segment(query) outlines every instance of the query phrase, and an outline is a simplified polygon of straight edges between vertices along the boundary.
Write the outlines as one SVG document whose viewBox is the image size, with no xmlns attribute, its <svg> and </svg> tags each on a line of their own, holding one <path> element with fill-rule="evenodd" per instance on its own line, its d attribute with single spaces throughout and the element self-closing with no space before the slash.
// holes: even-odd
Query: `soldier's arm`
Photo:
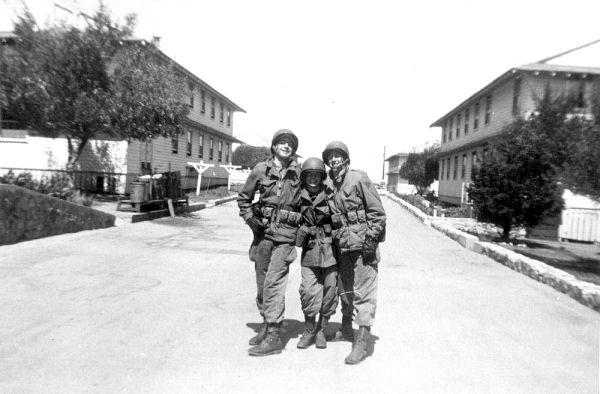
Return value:
<svg viewBox="0 0 600 394">
<path fill-rule="evenodd" d="M 375 240 L 379 240 L 384 233 L 387 218 L 379 195 L 375 187 L 366 174 L 359 182 L 359 186 L 363 196 L 367 223 L 368 227 L 367 232 L 367 236 Z"/>
<path fill-rule="evenodd" d="M 237 199 L 237 203 L 240 211 L 239 214 L 246 222 L 253 215 L 251 208 L 252 202 L 259 184 L 260 178 L 260 169 L 258 164 L 252 171 L 249 175 L 243 187 L 239 193 Z"/>
</svg>

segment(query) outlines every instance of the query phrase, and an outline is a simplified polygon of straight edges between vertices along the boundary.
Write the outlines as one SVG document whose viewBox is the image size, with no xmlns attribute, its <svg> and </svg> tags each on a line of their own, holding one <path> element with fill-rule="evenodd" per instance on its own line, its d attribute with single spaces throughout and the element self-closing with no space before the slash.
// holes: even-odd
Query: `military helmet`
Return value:
<svg viewBox="0 0 600 394">
<path fill-rule="evenodd" d="M 344 159 L 350 160 L 349 151 L 347 147 L 343 142 L 339 141 L 333 141 L 328 144 L 322 154 L 323 161 L 327 163 L 327 157 L 329 153 L 333 151 L 337 151 L 343 155 Z"/>
<path fill-rule="evenodd" d="M 321 180 L 325 180 L 327 176 L 324 162 L 320 159 L 316 157 L 310 157 L 303 162 L 301 169 L 301 178 L 303 178 L 307 172 L 312 171 L 319 172 L 321 175 Z"/>
<path fill-rule="evenodd" d="M 298 139 L 294 133 L 290 130 L 286 129 L 281 129 L 276 132 L 273 136 L 271 144 L 271 151 L 273 154 L 275 153 L 273 147 L 279 140 L 285 136 L 289 137 L 292 141 L 292 150 L 293 154 L 295 154 L 298 148 Z"/>
</svg>

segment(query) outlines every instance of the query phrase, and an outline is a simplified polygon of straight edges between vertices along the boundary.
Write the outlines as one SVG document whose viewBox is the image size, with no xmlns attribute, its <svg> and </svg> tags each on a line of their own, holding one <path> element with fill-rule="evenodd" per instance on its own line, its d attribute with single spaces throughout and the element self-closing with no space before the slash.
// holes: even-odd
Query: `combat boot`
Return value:
<svg viewBox="0 0 600 394">
<path fill-rule="evenodd" d="M 327 348 L 326 332 L 328 325 L 329 317 L 320 315 L 315 341 L 316 341 L 316 348 L 323 349 Z"/>
<path fill-rule="evenodd" d="M 256 335 L 249 340 L 249 345 L 254 346 L 258 345 L 261 341 L 265 338 L 267 330 L 267 323 L 263 322 L 260 327 L 259 330 Z"/>
<path fill-rule="evenodd" d="M 353 345 L 351 353 L 345 358 L 345 363 L 351 365 L 360 363 L 367 355 L 366 347 L 367 349 L 367 343 L 370 333 L 370 327 L 366 326 L 360 326 L 358 335 Z"/>
<path fill-rule="evenodd" d="M 254 356 L 265 356 L 277 354 L 281 353 L 283 347 L 282 342 L 280 338 L 280 324 L 275 323 L 273 324 L 267 324 L 267 330 L 265 338 L 257 345 L 249 349 L 249 355 Z"/>
<path fill-rule="evenodd" d="M 354 342 L 354 332 L 352 326 L 352 317 L 343 315 L 342 318 L 342 324 L 340 330 L 337 331 L 332 341 L 345 341 Z"/>
<path fill-rule="evenodd" d="M 303 332 L 301 337 L 297 344 L 297 349 L 305 349 L 314 343 L 315 337 L 315 316 L 310 317 L 305 315 L 305 331 Z"/>
</svg>

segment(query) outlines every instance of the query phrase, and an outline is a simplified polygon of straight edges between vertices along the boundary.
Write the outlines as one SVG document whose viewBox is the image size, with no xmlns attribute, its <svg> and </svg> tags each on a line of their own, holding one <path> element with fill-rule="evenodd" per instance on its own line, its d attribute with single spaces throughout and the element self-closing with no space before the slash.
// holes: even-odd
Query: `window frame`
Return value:
<svg viewBox="0 0 600 394">
<path fill-rule="evenodd" d="M 204 136 L 205 135 L 201 134 L 199 136 L 199 146 L 198 144 L 199 149 L 198 154 L 198 158 L 203 158 L 204 156 Z"/>
</svg>

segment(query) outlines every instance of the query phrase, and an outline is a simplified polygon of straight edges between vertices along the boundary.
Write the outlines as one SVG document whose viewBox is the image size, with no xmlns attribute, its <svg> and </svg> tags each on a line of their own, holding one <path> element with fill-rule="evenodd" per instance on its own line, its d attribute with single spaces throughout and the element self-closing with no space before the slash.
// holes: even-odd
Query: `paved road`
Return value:
<svg viewBox="0 0 600 394">
<path fill-rule="evenodd" d="M 292 265 L 287 297 L 285 349 L 279 356 L 249 358 L 247 341 L 260 321 L 254 306 L 254 268 L 246 257 L 251 234 L 236 215 L 235 205 L 231 203 L 173 219 L 169 218 L 108 229 L 64 235 L 0 248 L 0 393 L 43 392 L 77 393 L 258 392 L 316 393 L 481 392 L 598 393 L 599 315 L 566 296 L 486 258 L 463 249 L 457 243 L 425 226 L 388 199 L 384 201 L 389 216 L 387 241 L 382 247 L 383 262 L 380 267 L 380 300 L 370 357 L 358 366 L 347 366 L 342 362 L 350 347 L 349 343 L 330 343 L 327 350 L 298 350 L 295 346 L 302 329 L 298 287 L 300 279 L 298 261 Z"/>
</svg>

